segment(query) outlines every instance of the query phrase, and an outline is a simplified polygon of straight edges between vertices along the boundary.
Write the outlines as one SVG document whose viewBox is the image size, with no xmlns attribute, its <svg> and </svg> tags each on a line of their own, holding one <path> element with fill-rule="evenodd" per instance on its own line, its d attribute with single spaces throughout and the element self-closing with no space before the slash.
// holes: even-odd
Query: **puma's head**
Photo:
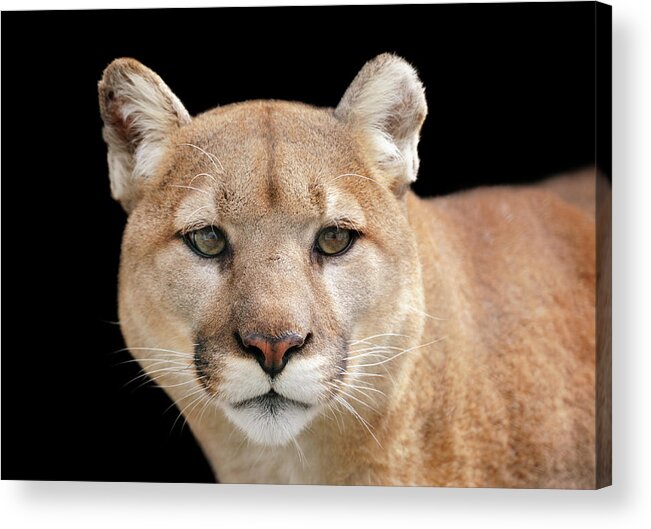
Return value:
<svg viewBox="0 0 651 529">
<path fill-rule="evenodd" d="M 219 408 L 253 441 L 270 445 L 286 443 L 331 405 L 358 407 L 366 392 L 354 388 L 379 388 L 389 380 L 377 366 L 398 335 L 403 348 L 418 340 L 422 325 L 417 313 L 422 304 L 418 255 L 406 214 L 405 194 L 418 169 L 417 142 L 427 109 L 422 86 L 412 66 L 395 56 L 384 53 L 363 66 L 335 109 L 315 108 L 304 104 L 276 101 L 251 101 L 217 108 L 192 118 L 179 100 L 156 74 L 133 59 L 118 59 L 108 66 L 98 87 L 108 158 L 112 194 L 129 214 L 123 240 L 120 275 L 120 321 L 128 346 L 150 377 L 160 382 L 188 417 L 212 405 Z"/>
</svg>

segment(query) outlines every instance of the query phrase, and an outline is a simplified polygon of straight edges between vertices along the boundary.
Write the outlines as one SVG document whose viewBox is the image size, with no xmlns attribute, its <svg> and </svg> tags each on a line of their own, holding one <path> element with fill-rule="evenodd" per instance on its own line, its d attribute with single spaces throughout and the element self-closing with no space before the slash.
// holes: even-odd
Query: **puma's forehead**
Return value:
<svg viewBox="0 0 651 529">
<path fill-rule="evenodd" d="M 364 194 L 365 188 L 374 183 L 371 175 L 357 155 L 353 146 L 355 141 L 347 127 L 335 118 L 331 110 L 314 108 L 303 104 L 274 101 L 254 101 L 218 108 L 196 117 L 192 123 L 180 129 L 169 146 L 168 166 L 163 172 L 160 189 L 179 196 L 180 205 L 176 221 L 185 224 L 194 210 L 202 208 L 194 217 L 201 218 L 208 216 L 224 221 L 232 219 L 242 224 L 268 215 L 275 210 L 282 209 L 283 213 L 312 218 L 316 216 L 335 216 L 343 209 L 350 224 L 363 223 L 362 209 L 354 195 Z"/>
<path fill-rule="evenodd" d="M 360 174 L 358 185 L 362 180 L 378 182 L 400 198 L 415 179 L 419 164 L 416 150 L 421 126 L 427 112 L 424 89 L 414 69 L 402 59 L 390 54 L 382 54 L 366 64 L 354 79 L 335 109 L 317 109 L 304 104 L 275 101 L 252 101 L 218 108 L 192 119 L 180 101 L 158 75 L 134 59 L 116 59 L 106 69 L 98 86 L 100 109 L 104 124 L 103 135 L 108 147 L 108 160 L 112 194 L 130 214 L 163 172 L 168 175 L 189 174 L 190 178 L 203 173 L 207 160 L 220 175 L 223 192 L 237 197 L 234 206 L 254 200 L 259 214 L 286 197 L 288 207 L 314 206 L 325 198 L 314 192 L 318 185 L 343 174 Z M 198 147 L 207 152 L 201 165 Z M 364 167 L 373 169 L 376 174 L 371 179 Z M 193 153 L 184 143 L 196 145 Z"/>
</svg>

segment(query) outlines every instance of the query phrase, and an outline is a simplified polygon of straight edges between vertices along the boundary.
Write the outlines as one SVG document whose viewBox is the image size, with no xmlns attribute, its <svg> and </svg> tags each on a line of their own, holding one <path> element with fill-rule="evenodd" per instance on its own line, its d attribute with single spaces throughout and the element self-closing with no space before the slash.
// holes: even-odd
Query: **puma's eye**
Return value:
<svg viewBox="0 0 651 529">
<path fill-rule="evenodd" d="M 208 226 L 203 228 L 186 233 L 184 236 L 186 242 L 199 256 L 210 258 L 219 256 L 226 249 L 226 238 L 223 232 L 214 226 Z"/>
<path fill-rule="evenodd" d="M 319 234 L 316 241 L 316 247 L 319 252 L 326 255 L 336 255 L 345 252 L 350 246 L 354 238 L 354 232 L 346 229 L 341 229 L 334 227 L 330 227 L 322 230 Z"/>
</svg>

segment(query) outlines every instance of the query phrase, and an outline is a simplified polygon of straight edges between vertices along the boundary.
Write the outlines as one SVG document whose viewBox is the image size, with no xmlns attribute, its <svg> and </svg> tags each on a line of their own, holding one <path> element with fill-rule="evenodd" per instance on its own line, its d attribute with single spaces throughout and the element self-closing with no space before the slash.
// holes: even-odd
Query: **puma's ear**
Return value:
<svg viewBox="0 0 651 529">
<path fill-rule="evenodd" d="M 409 184 L 416 180 L 419 163 L 417 148 L 420 130 L 427 113 L 427 107 L 423 86 L 414 68 L 400 57 L 386 53 L 378 56 L 364 65 L 347 90 L 335 111 L 336 117 L 349 123 L 361 133 L 373 160 L 391 180 L 390 185 L 397 194 L 401 194 Z"/>
<path fill-rule="evenodd" d="M 103 136 L 108 148 L 108 161 L 112 195 L 130 213 L 142 194 L 142 181 L 153 175 L 164 152 L 170 132 L 190 122 L 191 118 L 179 100 L 164 83 L 159 76 L 134 59 L 122 58 L 113 61 L 105 70 L 98 87 L 100 110 L 104 125 Z"/>
</svg>

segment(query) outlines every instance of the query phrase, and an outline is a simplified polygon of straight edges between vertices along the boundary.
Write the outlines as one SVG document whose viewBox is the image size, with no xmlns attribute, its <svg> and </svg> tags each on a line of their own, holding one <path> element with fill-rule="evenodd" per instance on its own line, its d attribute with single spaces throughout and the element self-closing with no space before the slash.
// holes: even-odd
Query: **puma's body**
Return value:
<svg viewBox="0 0 651 529">
<path fill-rule="evenodd" d="M 429 200 L 418 198 L 408 188 L 419 168 L 416 147 L 426 108 L 422 87 L 413 69 L 397 57 L 382 55 L 364 67 L 334 111 L 295 103 L 256 101 L 219 108 L 192 119 L 159 78 L 134 60 L 119 60 L 109 66 L 99 87 L 114 195 L 130 214 L 123 242 L 120 278 L 120 321 L 127 344 L 144 369 L 178 404 L 221 482 L 592 488 L 595 484 L 594 434 L 595 280 L 594 213 L 584 206 L 594 193 L 594 178 L 555 180 L 539 186 L 487 188 Z M 337 252 L 323 253 L 322 233 L 350 241 Z M 194 237 L 207 237 L 215 254 L 197 253 Z"/>
<path fill-rule="evenodd" d="M 422 267 L 426 303 L 422 344 L 444 337 L 436 350 L 413 351 L 403 359 L 389 405 L 370 420 L 379 445 L 354 420 L 344 428 L 344 436 L 330 417 L 314 423 L 299 440 L 305 461 L 303 465 L 294 445 L 260 455 L 260 447 L 246 442 L 224 419 L 194 429 L 220 477 L 225 482 L 470 486 L 553 488 L 558 487 L 594 488 L 594 340 L 594 220 L 590 214 L 562 201 L 557 196 L 532 186 L 487 188 L 426 201 L 412 194 L 407 199 L 410 221 L 415 230 Z M 584 177 L 587 192 L 594 191 L 594 172 Z M 573 279 L 559 289 L 558 274 Z"/>
</svg>

